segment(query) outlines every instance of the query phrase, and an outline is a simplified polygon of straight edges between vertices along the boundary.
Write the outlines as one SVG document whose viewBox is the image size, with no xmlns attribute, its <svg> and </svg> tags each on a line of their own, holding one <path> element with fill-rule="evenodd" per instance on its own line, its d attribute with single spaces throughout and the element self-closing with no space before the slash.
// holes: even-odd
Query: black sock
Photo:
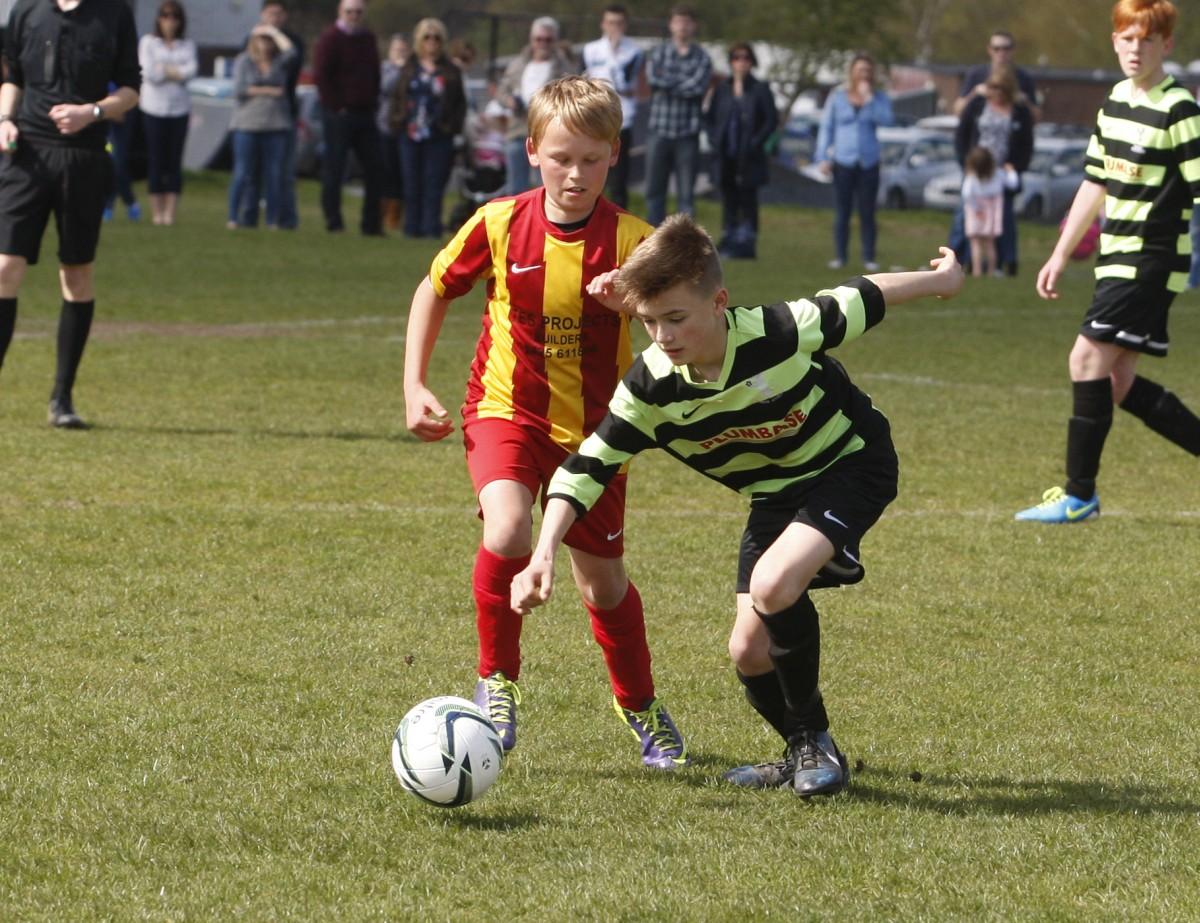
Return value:
<svg viewBox="0 0 1200 923">
<path fill-rule="evenodd" d="M 51 398 L 69 400 L 88 337 L 94 313 L 95 300 L 84 302 L 73 302 L 63 299 L 57 337 L 57 359 L 55 383 Z"/>
<path fill-rule="evenodd" d="M 818 614 L 807 592 L 791 606 L 779 612 L 767 615 L 756 610 L 766 629 L 770 640 L 769 654 L 785 701 L 784 736 L 789 739 L 800 730 L 822 731 L 828 729 L 828 720 L 819 689 L 820 633 Z"/>
<path fill-rule="evenodd" d="M 757 713 L 786 741 L 787 735 L 785 726 L 787 705 L 776 672 L 773 670 L 767 673 L 749 677 L 737 670 L 737 677 L 743 686 L 747 700 Z"/>
<path fill-rule="evenodd" d="M 1066 467 L 1067 480 L 1066 492 L 1082 500 L 1089 500 L 1095 495 L 1095 484 L 1105 440 L 1112 423 L 1112 394 L 1111 381 L 1107 378 L 1073 382 L 1074 415 L 1069 419 Z"/>
<path fill-rule="evenodd" d="M 6 353 L 13 337 L 17 310 L 17 298 L 0 298 L 0 368 L 2 368 Z"/>
<path fill-rule="evenodd" d="M 1194 455 L 1200 455 L 1200 420 L 1173 393 L 1152 381 L 1136 375 L 1128 393 L 1119 406 L 1144 422 L 1150 429 Z"/>
</svg>

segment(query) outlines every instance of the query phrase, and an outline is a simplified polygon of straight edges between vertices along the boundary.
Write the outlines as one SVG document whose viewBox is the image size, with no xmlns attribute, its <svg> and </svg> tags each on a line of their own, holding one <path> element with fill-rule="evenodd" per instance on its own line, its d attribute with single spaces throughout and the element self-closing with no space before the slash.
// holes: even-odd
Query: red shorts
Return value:
<svg viewBox="0 0 1200 923">
<path fill-rule="evenodd" d="M 477 495 L 486 484 L 498 480 L 509 480 L 521 483 L 545 506 L 544 492 L 557 468 L 570 454 L 542 432 L 499 418 L 483 418 L 464 423 L 463 430 L 468 468 Z M 564 544 L 601 558 L 617 558 L 623 555 L 624 512 L 627 475 L 616 475 L 588 514 L 575 522 L 566 534 Z"/>
</svg>

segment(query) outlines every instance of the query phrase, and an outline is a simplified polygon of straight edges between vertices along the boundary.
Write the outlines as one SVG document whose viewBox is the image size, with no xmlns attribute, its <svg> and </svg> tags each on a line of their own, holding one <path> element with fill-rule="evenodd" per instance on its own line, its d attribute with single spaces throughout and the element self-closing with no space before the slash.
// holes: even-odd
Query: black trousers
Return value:
<svg viewBox="0 0 1200 923">
<path fill-rule="evenodd" d="M 379 140 L 373 112 L 346 111 L 341 113 L 323 114 L 324 146 L 321 203 L 327 230 L 341 230 L 344 226 L 342 211 L 342 187 L 345 177 L 349 153 L 353 152 L 362 171 L 364 191 L 360 229 L 364 234 L 378 234 L 382 232 L 380 205 L 381 170 Z"/>
</svg>

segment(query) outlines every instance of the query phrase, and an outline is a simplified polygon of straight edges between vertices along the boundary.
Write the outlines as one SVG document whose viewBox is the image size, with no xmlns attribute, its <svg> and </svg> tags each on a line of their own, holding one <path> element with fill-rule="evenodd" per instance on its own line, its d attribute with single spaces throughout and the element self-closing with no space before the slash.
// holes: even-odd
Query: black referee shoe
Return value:
<svg viewBox="0 0 1200 923">
<path fill-rule="evenodd" d="M 72 399 L 68 398 L 52 398 L 49 404 L 48 415 L 48 422 L 53 427 L 63 429 L 88 429 L 88 424 L 79 417 L 73 408 Z"/>
<path fill-rule="evenodd" d="M 789 741 L 788 756 L 794 767 L 793 788 L 796 794 L 805 797 L 816 795 L 831 795 L 841 791 L 848 785 L 849 771 L 845 757 L 839 750 L 828 731 L 803 731 Z"/>
</svg>

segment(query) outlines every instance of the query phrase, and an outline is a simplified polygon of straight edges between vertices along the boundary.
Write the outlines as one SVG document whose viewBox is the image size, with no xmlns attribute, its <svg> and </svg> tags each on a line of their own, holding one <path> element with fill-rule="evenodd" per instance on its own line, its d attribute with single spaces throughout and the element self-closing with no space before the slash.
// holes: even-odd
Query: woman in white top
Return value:
<svg viewBox="0 0 1200 923">
<path fill-rule="evenodd" d="M 158 10 L 153 33 L 142 37 L 139 44 L 139 58 L 143 79 L 139 100 L 147 146 L 148 162 L 148 180 L 153 224 L 169 225 L 174 224 L 178 198 L 182 187 L 182 160 L 191 107 L 187 83 L 197 72 L 197 57 L 195 43 L 185 38 L 186 14 L 178 0 L 164 0 Z"/>
</svg>

